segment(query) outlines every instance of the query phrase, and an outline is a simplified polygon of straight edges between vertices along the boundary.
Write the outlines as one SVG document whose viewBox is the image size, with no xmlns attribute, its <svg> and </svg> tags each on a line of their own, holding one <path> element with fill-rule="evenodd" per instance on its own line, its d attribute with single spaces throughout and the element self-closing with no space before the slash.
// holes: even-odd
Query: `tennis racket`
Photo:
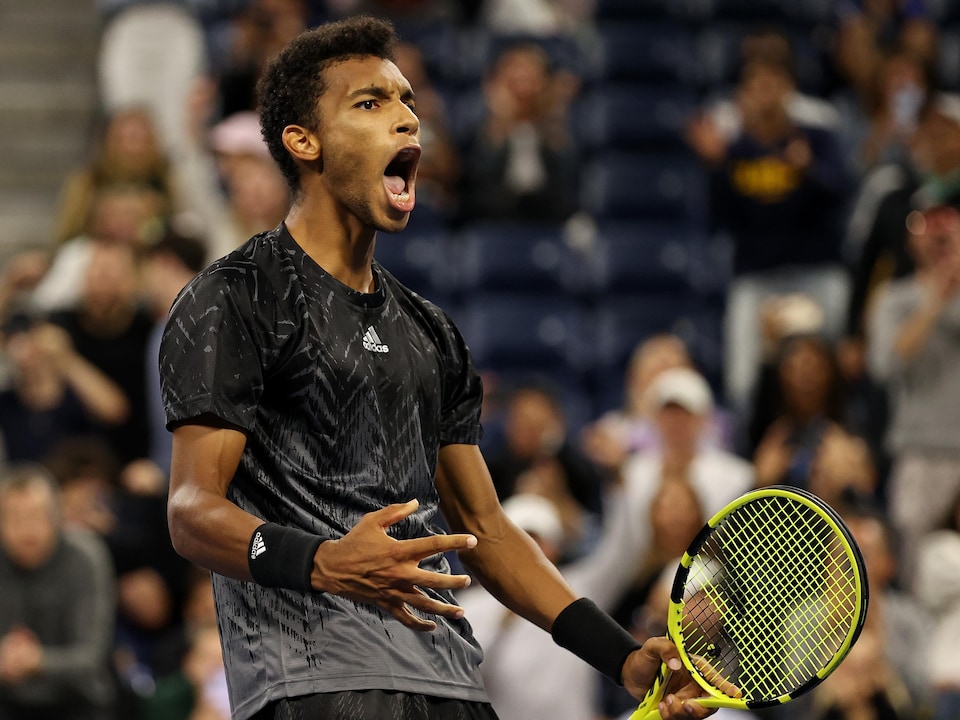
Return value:
<svg viewBox="0 0 960 720">
<path fill-rule="evenodd" d="M 785 486 L 773 486 L 746 493 L 723 508 L 703 527 L 682 558 L 674 580 L 668 614 L 668 634 L 677 647 L 684 666 L 708 695 L 695 700 L 705 707 L 757 709 L 786 703 L 811 690 L 837 667 L 858 638 L 867 613 L 868 587 L 861 552 L 842 520 L 826 503 L 808 492 Z M 658 678 L 629 720 L 655 720 L 671 672 L 662 664 Z"/>
</svg>

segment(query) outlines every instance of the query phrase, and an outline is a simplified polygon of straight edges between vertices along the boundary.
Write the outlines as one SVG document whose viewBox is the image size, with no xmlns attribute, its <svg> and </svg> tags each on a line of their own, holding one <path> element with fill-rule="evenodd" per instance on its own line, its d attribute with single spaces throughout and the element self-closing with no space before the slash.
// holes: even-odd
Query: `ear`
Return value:
<svg viewBox="0 0 960 720">
<path fill-rule="evenodd" d="M 312 162 L 318 160 L 321 155 L 321 145 L 318 136 L 312 131 L 298 125 L 287 125 L 282 132 L 282 142 L 289 153 L 295 158 L 304 162 Z"/>
</svg>

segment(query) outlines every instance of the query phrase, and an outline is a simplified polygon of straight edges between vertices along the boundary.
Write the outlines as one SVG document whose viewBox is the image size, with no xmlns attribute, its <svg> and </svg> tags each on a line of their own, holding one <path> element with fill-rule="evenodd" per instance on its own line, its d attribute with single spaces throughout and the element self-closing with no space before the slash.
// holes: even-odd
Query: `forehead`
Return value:
<svg viewBox="0 0 960 720">
<path fill-rule="evenodd" d="M 371 56 L 358 56 L 345 59 L 334 63 L 323 70 L 323 78 L 326 84 L 325 93 L 335 97 L 343 97 L 367 87 L 377 87 L 400 94 L 410 90 L 410 84 L 395 64 L 389 60 Z"/>
</svg>

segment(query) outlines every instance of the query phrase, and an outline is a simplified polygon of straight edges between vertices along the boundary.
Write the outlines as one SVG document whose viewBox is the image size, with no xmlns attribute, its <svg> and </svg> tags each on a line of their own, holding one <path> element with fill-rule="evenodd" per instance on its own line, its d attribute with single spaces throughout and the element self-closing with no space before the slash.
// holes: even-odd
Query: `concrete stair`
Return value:
<svg viewBox="0 0 960 720">
<path fill-rule="evenodd" d="M 93 0 L 0 0 L 0 172 L 0 262 L 20 248 L 50 245 L 59 191 L 67 174 L 84 162 L 88 154 L 97 113 L 96 61 L 100 30 L 100 19 Z"/>
</svg>

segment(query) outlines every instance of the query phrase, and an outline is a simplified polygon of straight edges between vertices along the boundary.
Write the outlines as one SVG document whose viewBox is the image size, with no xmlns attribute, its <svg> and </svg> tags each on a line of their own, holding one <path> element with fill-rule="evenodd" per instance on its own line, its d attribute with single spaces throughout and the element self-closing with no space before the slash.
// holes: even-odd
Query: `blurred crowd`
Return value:
<svg viewBox="0 0 960 720">
<path fill-rule="evenodd" d="M 485 378 L 484 450 L 494 483 L 511 519 L 531 534 L 579 592 L 592 597 L 640 639 L 664 633 L 669 589 L 677 560 L 701 525 L 730 500 L 752 488 L 785 483 L 824 497 L 846 520 L 864 555 L 872 593 L 866 629 L 846 662 L 815 691 L 782 709 L 738 714 L 780 719 L 957 720 L 960 714 L 960 310 L 960 8 L 933 0 L 100 0 L 99 124 L 85 164 L 65 172 L 53 235 L 8 257 L 0 272 L 0 715 L 5 720 L 223 720 L 229 716 L 209 575 L 175 555 L 164 515 L 170 458 L 156 366 L 160 330 L 176 293 L 205 265 L 285 218 L 288 187 L 262 142 L 256 111 L 256 80 L 273 55 L 300 31 L 326 20 L 366 11 L 393 19 L 403 39 L 396 62 L 414 87 L 424 149 L 414 216 L 403 235 L 379 237 L 376 256 L 399 279 L 452 312 Z M 460 597 L 487 657 L 481 667 L 501 719 L 614 720 L 628 717 L 636 701 L 475 587 Z"/>
</svg>

